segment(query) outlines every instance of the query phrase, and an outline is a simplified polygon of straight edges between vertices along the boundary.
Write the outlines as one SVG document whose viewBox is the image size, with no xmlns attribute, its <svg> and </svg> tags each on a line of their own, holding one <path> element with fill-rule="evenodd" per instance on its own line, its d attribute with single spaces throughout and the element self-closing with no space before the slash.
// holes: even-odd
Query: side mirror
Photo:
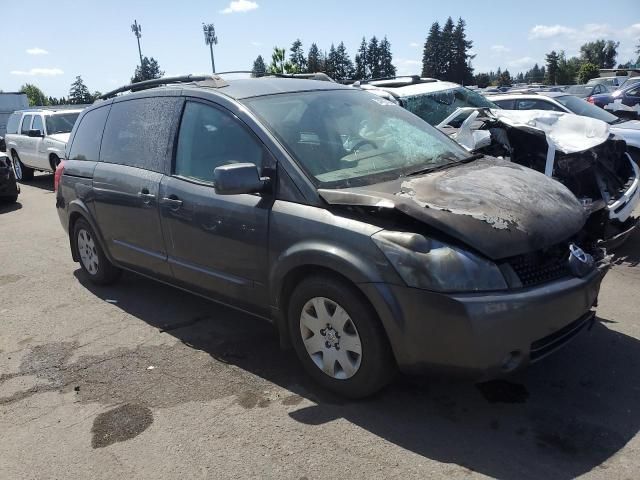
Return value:
<svg viewBox="0 0 640 480">
<path fill-rule="evenodd" d="M 262 192 L 270 180 L 268 177 L 260 177 L 260 173 L 258 167 L 252 163 L 236 163 L 217 167 L 214 171 L 214 189 L 217 194 L 224 195 L 249 194 Z"/>
<path fill-rule="evenodd" d="M 28 131 L 28 136 L 31 137 L 44 137 L 44 136 L 41 130 L 37 129 L 32 129 Z"/>
</svg>

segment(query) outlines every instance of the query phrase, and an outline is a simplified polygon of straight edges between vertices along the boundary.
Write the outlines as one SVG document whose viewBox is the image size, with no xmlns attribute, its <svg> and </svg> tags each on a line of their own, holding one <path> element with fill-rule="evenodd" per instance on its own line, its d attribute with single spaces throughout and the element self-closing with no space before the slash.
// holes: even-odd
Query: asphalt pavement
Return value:
<svg viewBox="0 0 640 480">
<path fill-rule="evenodd" d="M 482 384 L 431 378 L 400 378 L 375 397 L 362 401 L 346 401 L 321 391 L 305 377 L 293 353 L 279 350 L 277 337 L 268 323 L 129 273 L 113 286 L 96 287 L 87 282 L 70 255 L 68 241 L 55 212 L 51 175 L 39 175 L 23 187 L 18 204 L 0 206 L 0 479 L 52 478 L 67 479 L 250 478 L 306 479 L 443 478 L 566 479 L 578 476 L 595 479 L 637 479 L 640 472 L 640 231 L 617 252 L 614 266 L 602 284 L 597 322 L 563 349 L 514 377 Z"/>
</svg>

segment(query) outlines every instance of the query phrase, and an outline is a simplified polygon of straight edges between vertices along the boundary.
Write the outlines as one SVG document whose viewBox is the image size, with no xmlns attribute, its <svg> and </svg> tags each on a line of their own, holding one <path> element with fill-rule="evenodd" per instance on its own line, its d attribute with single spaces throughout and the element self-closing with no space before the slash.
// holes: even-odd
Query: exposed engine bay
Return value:
<svg viewBox="0 0 640 480">
<path fill-rule="evenodd" d="M 588 118 L 547 111 L 511 111 L 467 108 L 459 109 L 444 120 L 438 127 L 468 149 L 475 152 L 503 158 L 546 174 L 561 182 L 575 194 L 589 215 L 586 230 L 593 239 L 604 240 L 611 248 L 621 243 L 635 227 L 638 220 L 630 215 L 640 200 L 640 172 L 628 153 L 626 142 L 610 133 L 607 124 Z"/>
</svg>

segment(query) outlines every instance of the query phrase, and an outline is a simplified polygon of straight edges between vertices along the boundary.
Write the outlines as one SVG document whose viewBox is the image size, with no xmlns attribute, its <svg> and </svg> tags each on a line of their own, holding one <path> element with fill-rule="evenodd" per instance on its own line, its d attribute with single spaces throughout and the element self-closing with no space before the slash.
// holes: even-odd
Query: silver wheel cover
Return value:
<svg viewBox="0 0 640 480">
<path fill-rule="evenodd" d="M 357 373 L 361 363 L 362 355 L 361 340 L 355 325 L 346 311 L 334 301 L 324 297 L 314 297 L 304 304 L 300 318 L 300 331 L 305 349 L 316 366 L 332 378 L 342 380 L 350 378 Z"/>
<path fill-rule="evenodd" d="M 21 180 L 22 178 L 22 172 L 21 168 L 20 163 L 16 156 L 12 156 L 12 161 L 16 178 L 17 180 Z"/>
<path fill-rule="evenodd" d="M 94 275 L 98 272 L 99 260 L 94 240 L 91 234 L 86 229 L 81 229 L 78 231 L 77 244 L 78 251 L 83 265 L 89 274 Z"/>
</svg>

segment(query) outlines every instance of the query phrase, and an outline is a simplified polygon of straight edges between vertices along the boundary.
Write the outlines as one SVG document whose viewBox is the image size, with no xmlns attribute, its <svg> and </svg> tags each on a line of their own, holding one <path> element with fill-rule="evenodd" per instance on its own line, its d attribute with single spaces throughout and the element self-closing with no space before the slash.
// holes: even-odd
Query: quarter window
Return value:
<svg viewBox="0 0 640 480">
<path fill-rule="evenodd" d="M 235 116 L 213 107 L 195 102 L 187 102 L 181 124 L 176 157 L 175 174 L 209 182 L 213 181 L 213 173 L 215 168 L 222 165 L 234 163 L 252 163 L 261 167 L 265 150 L 259 142 L 240 122 Z"/>
<path fill-rule="evenodd" d="M 531 109 L 540 110 L 549 110 L 553 111 L 564 112 L 565 111 L 549 102 L 541 100 L 535 99 L 520 99 L 522 100 L 517 100 L 516 104 L 518 110 L 533 110 Z"/>
<path fill-rule="evenodd" d="M 6 132 L 8 134 L 17 134 L 18 132 L 19 123 L 20 119 L 20 114 L 15 114 L 15 113 L 10 115 L 7 123 Z"/>
<path fill-rule="evenodd" d="M 182 99 L 175 97 L 151 97 L 124 101 L 112 104 L 104 132 L 100 155 L 100 160 L 105 162 L 126 165 L 163 173 L 171 160 L 172 140 L 172 130 L 179 113 Z"/>
<path fill-rule="evenodd" d="M 26 135 L 27 135 L 30 128 L 32 117 L 32 115 L 26 115 L 23 117 L 21 129 L 21 134 Z"/>
<path fill-rule="evenodd" d="M 100 144 L 110 106 L 90 110 L 82 118 L 74 136 L 73 142 L 69 151 L 68 158 L 72 160 L 83 160 L 98 161 L 99 158 Z"/>
<path fill-rule="evenodd" d="M 35 115 L 33 118 L 33 122 L 31 128 L 33 130 L 40 130 L 41 133 L 44 133 L 42 118 L 40 115 Z"/>
</svg>

